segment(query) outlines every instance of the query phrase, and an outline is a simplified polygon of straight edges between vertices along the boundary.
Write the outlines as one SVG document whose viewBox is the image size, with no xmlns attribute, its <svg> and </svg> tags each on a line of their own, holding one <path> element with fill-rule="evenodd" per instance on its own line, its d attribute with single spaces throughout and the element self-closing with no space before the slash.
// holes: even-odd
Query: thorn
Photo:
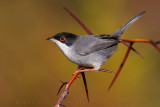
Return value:
<svg viewBox="0 0 160 107">
<path fill-rule="evenodd" d="M 81 22 L 79 18 L 78 18 L 71 12 L 65 7 L 62 7 L 76 20 L 76 22 L 77 22 L 82 26 L 80 27 L 84 27 L 83 28 L 89 35 L 93 35 L 93 33 Z"/>
<path fill-rule="evenodd" d="M 128 44 L 124 41 L 122 40 L 118 40 L 125 45 L 132 50 L 138 55 L 142 58 L 144 58 L 138 51 Z"/>
<path fill-rule="evenodd" d="M 110 85 L 109 86 L 108 90 L 109 92 L 111 88 L 115 82 L 119 75 L 125 63 L 128 56 L 130 52 L 131 48 L 128 47 L 128 49 L 122 61 L 122 62 L 119 67 Z M 133 42 L 131 42 L 130 45 L 131 47 L 133 44 Z"/>
<path fill-rule="evenodd" d="M 64 82 L 60 80 L 62 83 L 62 84 L 59 89 L 57 93 L 57 96 L 61 90 L 63 87 L 63 86 L 67 84 L 69 82 Z"/>
<path fill-rule="evenodd" d="M 98 71 L 100 71 L 110 73 L 117 73 L 115 72 L 103 69 L 99 69 Z"/>
<path fill-rule="evenodd" d="M 87 98 L 87 99 L 89 103 L 89 98 L 88 91 L 87 82 L 86 81 L 85 74 L 86 73 L 82 72 L 81 73 L 83 80 L 84 85 Z"/>
</svg>

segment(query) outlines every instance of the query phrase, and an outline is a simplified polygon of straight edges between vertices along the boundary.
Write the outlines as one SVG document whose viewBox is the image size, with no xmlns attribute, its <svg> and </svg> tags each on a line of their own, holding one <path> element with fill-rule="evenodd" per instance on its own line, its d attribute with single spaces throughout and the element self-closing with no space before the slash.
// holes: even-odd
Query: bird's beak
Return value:
<svg viewBox="0 0 160 107">
<path fill-rule="evenodd" d="M 54 38 L 50 37 L 45 40 L 50 40 Z"/>
<path fill-rule="evenodd" d="M 58 41 L 52 37 L 50 37 L 45 40 L 50 40 L 54 42 L 55 43 Z"/>
</svg>

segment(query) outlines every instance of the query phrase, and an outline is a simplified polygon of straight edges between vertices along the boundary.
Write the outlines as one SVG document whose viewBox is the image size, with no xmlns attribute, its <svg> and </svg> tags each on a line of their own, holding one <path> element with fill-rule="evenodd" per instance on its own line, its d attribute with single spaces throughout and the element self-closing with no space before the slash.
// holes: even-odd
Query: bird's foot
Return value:
<svg viewBox="0 0 160 107">
<path fill-rule="evenodd" d="M 76 70 L 73 74 L 78 74 L 82 72 L 93 71 L 99 71 L 96 69 L 92 68 L 90 69 L 80 69 Z"/>
<path fill-rule="evenodd" d="M 92 68 L 88 68 L 90 69 L 80 69 L 76 70 L 73 74 L 78 74 L 82 72 L 95 71 L 100 71 L 110 73 L 115 73 L 115 72 L 103 69 L 99 68 L 101 69 Z"/>
</svg>

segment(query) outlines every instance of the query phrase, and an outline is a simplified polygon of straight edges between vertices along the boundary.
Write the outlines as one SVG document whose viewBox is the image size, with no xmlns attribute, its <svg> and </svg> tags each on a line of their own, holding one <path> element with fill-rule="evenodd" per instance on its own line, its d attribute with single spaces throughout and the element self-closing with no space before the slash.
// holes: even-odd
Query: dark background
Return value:
<svg viewBox="0 0 160 107">
<path fill-rule="evenodd" d="M 148 11 L 123 34 L 122 38 L 146 38 L 156 40 L 160 40 L 160 0 L 154 0 L 150 1 L 142 0 L 84 0 L 10 0 L 0 0 L 0 36 L 1 40 L 0 45 L 0 107 L 53 107 L 56 103 L 59 97 L 56 94 L 61 84 L 62 83 L 58 80 L 67 81 L 71 78 L 73 72 L 77 67 L 76 65 L 67 60 L 58 48 L 50 41 L 44 40 L 48 37 L 60 32 L 71 32 L 80 35 L 85 35 L 87 34 L 73 18 L 66 13 L 62 7 L 65 6 L 84 22 L 86 26 L 88 26 L 94 34 L 110 34 L 128 21 L 134 16 L 144 10 Z M 133 46 L 143 55 L 144 59 L 142 59 L 134 53 L 132 51 L 118 79 L 109 93 L 107 89 L 113 78 L 114 74 L 98 72 L 90 72 L 86 73 L 90 98 L 90 102 L 88 104 L 83 84 L 82 78 L 77 79 L 70 88 L 70 93 L 64 101 L 63 104 L 69 107 L 95 107 L 99 106 L 118 107 L 160 107 L 160 84 L 159 86 L 160 80 L 159 76 L 160 74 L 160 53 L 155 48 L 148 44 L 142 43 L 138 43 Z M 119 47 L 113 56 L 102 67 L 109 70 L 116 71 L 126 51 L 127 47 L 119 43 Z"/>
</svg>

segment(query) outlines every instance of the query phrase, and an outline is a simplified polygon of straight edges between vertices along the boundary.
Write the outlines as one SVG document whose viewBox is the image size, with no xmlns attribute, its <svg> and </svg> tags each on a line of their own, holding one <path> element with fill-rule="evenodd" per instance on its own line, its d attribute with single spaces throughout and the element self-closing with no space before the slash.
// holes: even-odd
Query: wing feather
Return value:
<svg viewBox="0 0 160 107">
<path fill-rule="evenodd" d="M 80 36 L 80 37 L 75 43 L 74 47 L 73 47 L 77 55 L 78 54 L 84 56 L 86 56 L 87 55 L 103 49 L 105 49 L 118 44 L 118 40 L 116 39 L 110 39 L 108 35 L 105 35 L 109 38 L 106 39 L 102 39 L 102 36 L 100 35 L 94 35 L 90 36 Z M 103 37 L 104 38 L 104 34 Z M 77 48 L 74 48 L 75 47 Z"/>
</svg>

